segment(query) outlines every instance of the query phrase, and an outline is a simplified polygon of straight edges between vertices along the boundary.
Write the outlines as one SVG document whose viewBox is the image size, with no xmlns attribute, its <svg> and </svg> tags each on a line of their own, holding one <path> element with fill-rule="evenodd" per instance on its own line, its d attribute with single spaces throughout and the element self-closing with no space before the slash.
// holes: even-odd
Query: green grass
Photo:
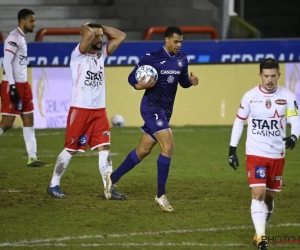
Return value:
<svg viewBox="0 0 300 250">
<path fill-rule="evenodd" d="M 0 249 L 139 249 L 254 249 L 251 244 L 254 231 L 250 215 L 250 192 L 247 182 L 244 159 L 245 132 L 241 139 L 238 151 L 241 167 L 236 171 L 232 170 L 227 162 L 228 147 L 231 131 L 231 127 L 179 127 L 173 129 L 175 145 L 167 187 L 169 201 L 174 209 L 174 213 L 164 213 L 154 202 L 156 191 L 156 162 L 160 147 L 155 148 L 149 156 L 133 170 L 123 177 L 118 184 L 118 191 L 129 195 L 128 201 L 108 201 L 101 198 L 103 187 L 98 168 L 98 154 L 88 150 L 85 154 L 81 153 L 73 158 L 61 182 L 61 187 L 68 197 L 62 200 L 54 199 L 46 194 L 46 187 L 51 179 L 53 168 L 26 168 L 27 159 L 21 129 L 12 129 L 0 138 Z M 300 145 L 295 150 L 287 152 L 282 192 L 276 197 L 274 217 L 266 233 L 271 236 L 284 235 L 300 237 L 300 225 L 286 225 L 290 223 L 300 223 L 299 209 L 300 203 L 299 193 L 300 189 L 299 179 Z M 137 128 L 112 129 L 112 148 L 114 169 L 118 166 L 132 149 L 137 146 L 142 132 Z M 64 147 L 64 130 L 37 130 L 36 135 L 38 142 L 38 153 L 41 159 L 54 164 L 57 156 Z M 300 249 L 300 243 L 292 243 L 285 246 L 272 245 L 269 249 Z M 237 244 L 237 246 L 231 246 L 227 244 Z"/>
</svg>

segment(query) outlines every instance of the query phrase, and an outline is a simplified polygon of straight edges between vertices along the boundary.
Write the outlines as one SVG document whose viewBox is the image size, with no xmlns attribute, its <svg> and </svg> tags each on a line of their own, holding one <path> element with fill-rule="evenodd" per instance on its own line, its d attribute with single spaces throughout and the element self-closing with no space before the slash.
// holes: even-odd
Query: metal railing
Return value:
<svg viewBox="0 0 300 250">
<path fill-rule="evenodd" d="M 44 36 L 49 35 L 80 35 L 80 28 L 42 28 L 37 32 L 35 37 L 35 41 L 41 42 L 42 41 Z"/>
<path fill-rule="evenodd" d="M 218 35 L 217 30 L 210 26 L 182 26 L 180 27 L 183 33 L 200 34 L 204 34 L 202 33 L 209 34 L 212 40 L 213 38 L 214 40 L 218 39 Z M 154 27 L 149 27 L 145 32 L 144 36 L 144 40 L 150 40 L 153 34 L 163 34 L 165 31 L 167 27 L 165 26 L 152 26 Z"/>
<path fill-rule="evenodd" d="M 42 28 L 36 33 L 35 40 L 36 42 L 40 42 L 43 41 L 43 37 L 47 35 L 80 35 L 80 28 Z M 211 38 L 215 40 L 218 39 L 218 35 L 217 30 L 210 26 L 180 26 L 181 30 L 185 33 L 196 34 L 209 34 Z M 167 27 L 165 26 L 152 26 L 154 27 L 149 27 L 145 32 L 144 36 L 144 40 L 151 40 L 152 35 L 155 34 L 163 34 L 165 31 Z M 0 41 L 4 42 L 2 33 L 0 31 Z"/>
</svg>

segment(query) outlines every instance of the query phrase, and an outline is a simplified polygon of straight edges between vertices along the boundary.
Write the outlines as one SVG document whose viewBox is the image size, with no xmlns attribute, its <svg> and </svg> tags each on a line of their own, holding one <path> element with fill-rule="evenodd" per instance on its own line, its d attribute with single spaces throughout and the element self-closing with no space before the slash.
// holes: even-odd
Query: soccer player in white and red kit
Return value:
<svg viewBox="0 0 300 250">
<path fill-rule="evenodd" d="M 278 62 L 271 58 L 267 58 L 260 63 L 260 72 L 261 84 L 246 92 L 242 99 L 233 127 L 231 137 L 229 153 L 229 164 L 236 170 L 239 164 L 236 149 L 243 130 L 243 126 L 246 119 L 248 119 L 248 124 L 246 146 L 246 166 L 248 181 L 252 193 L 251 214 L 256 233 L 254 237 L 253 244 L 259 249 L 263 250 L 268 249 L 268 244 L 266 240 L 265 233 L 266 226 L 271 217 L 274 207 L 274 198 L 275 192 L 280 192 L 282 185 L 282 178 L 285 159 L 285 148 L 293 149 L 300 134 L 300 120 L 297 103 L 293 94 L 285 88 L 277 84 L 280 75 Z M 291 123 L 291 135 L 286 137 L 286 127 L 287 123 Z"/>
<path fill-rule="evenodd" d="M 20 115 L 23 122 L 23 134 L 28 154 L 28 159 L 27 166 L 34 167 L 50 166 L 53 164 L 47 164 L 37 159 L 37 145 L 35 136 L 33 112 L 34 108 L 32 100 L 32 91 L 27 79 L 27 45 L 25 39 L 25 34 L 33 32 L 35 25 L 35 13 L 29 9 L 21 9 L 18 14 L 18 20 L 19 24 L 17 28 L 11 32 L 9 34 L 4 43 L 4 56 L 3 63 L 4 69 L 2 83 L 0 86 L 1 100 L 1 110 L 2 118 L 0 122 L 0 136 L 6 131 L 12 127 L 16 117 Z"/>
<path fill-rule="evenodd" d="M 75 48 L 72 53 L 70 65 L 72 73 L 73 85 L 71 104 L 68 116 L 65 139 L 65 147 L 58 157 L 54 170 L 53 176 L 47 190 L 50 195 L 56 198 L 65 198 L 66 196 L 60 189 L 60 180 L 68 165 L 72 157 L 79 151 L 84 152 L 88 146 L 93 150 L 98 148 L 99 156 L 99 169 L 102 177 L 104 188 L 106 184 L 106 174 L 112 172 L 112 163 L 110 155 L 110 125 L 106 114 L 105 91 L 105 87 L 106 83 L 105 79 L 104 66 L 105 59 L 115 51 L 125 39 L 126 34 L 116 29 L 98 24 L 92 23 L 81 25 L 82 40 Z M 126 199 L 126 195 L 119 194 L 114 190 L 112 199 L 120 200 Z M 109 41 L 106 45 L 102 44 L 103 34 L 108 35 Z"/>
</svg>

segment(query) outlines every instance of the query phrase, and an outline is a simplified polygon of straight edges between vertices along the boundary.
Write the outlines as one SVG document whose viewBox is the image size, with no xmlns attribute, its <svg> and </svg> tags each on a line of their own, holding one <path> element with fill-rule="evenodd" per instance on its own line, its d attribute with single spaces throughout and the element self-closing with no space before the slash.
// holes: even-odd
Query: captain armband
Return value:
<svg viewBox="0 0 300 250">
<path fill-rule="evenodd" d="M 286 112 L 286 118 L 288 118 L 294 116 L 298 116 L 299 115 L 299 111 L 296 109 L 287 109 Z"/>
</svg>

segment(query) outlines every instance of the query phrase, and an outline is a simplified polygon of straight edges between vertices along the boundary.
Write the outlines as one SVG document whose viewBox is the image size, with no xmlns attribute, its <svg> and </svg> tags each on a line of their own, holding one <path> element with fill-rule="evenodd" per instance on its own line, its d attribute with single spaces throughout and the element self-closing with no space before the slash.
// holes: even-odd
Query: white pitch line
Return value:
<svg viewBox="0 0 300 250">
<path fill-rule="evenodd" d="M 171 127 L 172 132 L 177 133 L 177 132 L 186 133 L 190 133 L 195 132 L 195 129 L 189 128 L 173 128 Z M 138 129 L 126 129 L 120 132 L 125 134 L 128 133 L 135 133 L 140 134 L 141 132 L 140 128 L 136 128 Z"/>
<path fill-rule="evenodd" d="M 73 236 L 69 236 L 58 238 L 39 239 L 33 240 L 27 240 L 16 242 L 14 242 L 0 243 L 0 247 L 9 246 L 13 246 L 37 244 L 50 242 L 55 241 L 62 241 L 82 239 L 109 238 L 115 238 L 126 237 L 146 235 L 150 235 L 171 234 L 193 233 L 200 232 L 205 232 L 209 231 L 214 232 L 219 231 L 238 230 L 250 228 L 253 228 L 253 226 L 234 226 L 236 227 L 214 228 L 204 228 L 196 229 L 188 230 L 190 229 L 176 230 L 159 231 L 141 232 L 135 232 L 123 234 L 109 234 L 104 236 L 102 235 L 93 235 Z M 300 223 L 284 223 L 286 224 L 281 224 L 274 226 L 270 225 L 269 227 L 300 227 Z"/>
<path fill-rule="evenodd" d="M 79 153 L 75 155 L 76 159 L 78 157 L 83 157 L 98 156 L 98 152 L 96 153 Z M 55 157 L 59 156 L 57 155 L 38 155 L 39 157 L 40 158 Z M 12 157 L 3 156 L 0 156 L 0 159 L 8 159 Z M 26 159 L 29 157 L 27 156 L 23 156 L 21 157 L 18 158 Z M 112 153 L 109 155 L 119 155 L 116 153 Z M 12 160 L 14 160 L 13 157 Z"/>
<path fill-rule="evenodd" d="M 43 136 L 64 135 L 66 133 L 64 132 L 36 132 L 36 137 Z M 171 128 L 174 133 L 180 132 L 183 133 L 190 133 L 195 132 L 195 129 L 176 128 L 173 129 Z M 131 133 L 141 133 L 140 129 L 138 128 L 134 129 L 132 129 L 128 130 L 128 129 L 121 131 L 121 133 L 126 133 L 124 134 Z M 9 133 L 7 134 L 3 134 L 3 137 L 13 137 L 17 136 L 19 137 L 23 137 L 23 135 L 22 133 L 18 134 Z"/>
<path fill-rule="evenodd" d="M 0 190 L 0 192 L 5 192 L 12 193 L 21 192 L 21 190 Z"/>
<path fill-rule="evenodd" d="M 41 136 L 45 136 L 60 135 L 65 134 L 65 132 L 40 132 L 42 133 L 36 132 L 36 137 Z M 19 137 L 23 137 L 23 134 L 22 133 L 18 134 L 7 133 L 6 135 L 6 133 L 1 136 L 6 137 L 13 137 L 17 136 Z"/>
<path fill-rule="evenodd" d="M 65 246 L 72 247 L 101 247 L 107 246 L 105 247 L 114 246 L 122 246 L 126 247 L 130 246 L 134 247 L 147 246 L 155 246 L 159 247 L 174 246 L 189 246 L 216 247 L 246 247 L 250 245 L 242 244 L 212 244 L 194 243 L 190 242 L 176 243 L 169 243 L 159 242 L 155 243 L 145 242 L 143 243 L 100 243 L 80 244 L 71 244 L 57 243 L 55 244 L 47 243 L 35 245 L 19 244 L 21 245 L 13 245 L 13 247 L 33 247 L 42 246 L 63 247 L 67 247 Z M 10 246 L 12 245 L 8 245 L 6 246 Z"/>
<path fill-rule="evenodd" d="M 201 247 L 250 247 L 250 244 L 229 243 L 227 244 L 212 244 L 198 243 L 190 242 L 176 243 L 156 242 L 150 243 L 152 242 L 145 242 L 143 243 L 100 243 L 78 244 L 72 244 L 58 243 L 50 244 L 52 243 L 32 244 L 28 244 L 8 245 L 5 246 L 9 247 L 50 247 L 48 246 L 55 247 L 104 247 L 117 246 L 130 247 L 128 246 L 134 247 L 138 247 L 145 246 L 143 247 L 152 246 L 159 247 L 176 246 L 180 246 Z M 287 244 L 283 244 L 279 245 L 276 245 L 276 247 L 295 247 L 295 245 Z"/>
</svg>

